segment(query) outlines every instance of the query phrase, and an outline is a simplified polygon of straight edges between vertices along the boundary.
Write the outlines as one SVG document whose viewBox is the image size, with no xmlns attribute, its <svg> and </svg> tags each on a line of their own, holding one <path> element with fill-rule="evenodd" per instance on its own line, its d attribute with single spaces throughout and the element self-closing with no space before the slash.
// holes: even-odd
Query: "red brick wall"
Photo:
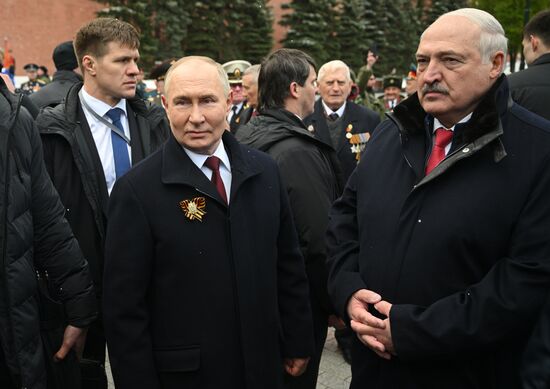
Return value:
<svg viewBox="0 0 550 389">
<path fill-rule="evenodd" d="M 31 0 L 0 0 L 0 46 L 3 46 L 3 38 L 7 37 L 14 56 L 16 60 L 16 75 L 22 76 L 26 74 L 23 69 L 24 64 L 33 62 L 47 67 L 51 76 L 55 72 L 55 68 L 51 56 L 56 45 L 64 41 L 72 40 L 77 30 L 85 23 L 95 18 L 96 12 L 107 6 L 92 0 L 47 0 L 43 1 Z M 277 23 L 284 12 L 279 5 L 290 0 L 269 0 L 268 5 L 272 7 L 274 18 L 273 26 L 274 30 L 273 40 L 275 49 L 281 47 L 279 42 L 286 34 L 286 29 Z"/>
<path fill-rule="evenodd" d="M 46 66 L 49 70 L 50 76 L 56 71 L 51 57 L 54 47 L 61 42 L 74 39 L 74 35 L 81 25 L 96 17 L 96 12 L 106 6 L 91 0 L 47 0 L 43 1 L 31 0 L 1 0 L 0 5 L 0 44 L 3 48 L 3 38 L 7 37 L 14 56 L 16 60 L 16 75 L 26 75 L 23 69 L 24 65 L 31 62 Z"/>
</svg>

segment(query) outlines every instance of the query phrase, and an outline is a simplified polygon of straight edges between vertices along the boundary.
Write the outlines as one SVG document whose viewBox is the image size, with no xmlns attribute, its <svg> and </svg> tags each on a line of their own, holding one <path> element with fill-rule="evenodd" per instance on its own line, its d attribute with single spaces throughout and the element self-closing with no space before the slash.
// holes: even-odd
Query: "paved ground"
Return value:
<svg viewBox="0 0 550 389">
<path fill-rule="evenodd" d="M 329 329 L 329 331 L 322 358 L 321 363 L 317 387 L 317 389 L 348 389 L 351 378 L 351 373 L 349 365 L 345 362 L 337 348 L 333 333 L 333 329 Z M 107 369 L 109 380 L 109 389 L 114 389 L 114 385 L 112 379 L 109 366 L 107 361 Z"/>
</svg>

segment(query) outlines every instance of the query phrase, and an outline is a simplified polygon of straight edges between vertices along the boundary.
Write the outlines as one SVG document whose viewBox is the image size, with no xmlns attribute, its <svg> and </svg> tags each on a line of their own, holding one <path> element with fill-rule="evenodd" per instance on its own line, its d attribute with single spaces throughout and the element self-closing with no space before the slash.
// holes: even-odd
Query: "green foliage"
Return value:
<svg viewBox="0 0 550 389">
<path fill-rule="evenodd" d="M 475 0 L 472 5 L 477 8 L 485 10 L 493 15 L 502 25 L 509 41 L 508 45 L 509 53 L 511 57 L 511 69 L 514 70 L 514 61 L 517 54 L 522 52 L 522 48 L 523 28 L 525 20 L 525 11 L 529 10 L 529 18 L 533 17 L 536 13 L 544 9 L 550 8 L 550 1 L 546 0 L 480 0 Z M 529 2 L 529 8 L 526 7 Z"/>
<path fill-rule="evenodd" d="M 356 71 L 363 65 L 363 60 L 369 47 L 364 35 L 366 24 L 362 18 L 358 18 L 357 15 L 364 15 L 364 3 L 360 0 L 349 0 L 344 3 L 338 13 L 339 19 L 336 24 L 337 38 L 340 44 L 340 59 L 346 63 L 350 68 Z M 336 59 L 339 57 L 333 57 L 330 59 Z"/>
<path fill-rule="evenodd" d="M 185 55 L 202 55 L 210 57 L 221 63 L 236 59 L 245 59 L 256 63 L 269 52 L 272 46 L 272 19 L 270 9 L 266 6 L 267 0 L 209 0 L 197 1 L 175 0 L 97 0 L 110 6 L 97 15 L 115 17 L 133 24 L 141 34 L 141 43 L 140 52 L 144 68 L 149 68 L 157 61 L 162 61 L 173 58 L 179 58 Z"/>
<path fill-rule="evenodd" d="M 282 9 L 289 9 L 293 11 L 285 14 L 280 23 L 281 25 L 289 28 L 285 39 L 281 42 L 285 47 L 297 49 L 301 50 L 312 56 L 316 62 L 320 65 L 325 62 L 335 54 L 340 53 L 332 53 L 327 50 L 328 41 L 333 32 L 329 30 L 329 26 L 330 0 L 295 0 L 290 3 L 286 3 L 282 5 Z"/>
</svg>

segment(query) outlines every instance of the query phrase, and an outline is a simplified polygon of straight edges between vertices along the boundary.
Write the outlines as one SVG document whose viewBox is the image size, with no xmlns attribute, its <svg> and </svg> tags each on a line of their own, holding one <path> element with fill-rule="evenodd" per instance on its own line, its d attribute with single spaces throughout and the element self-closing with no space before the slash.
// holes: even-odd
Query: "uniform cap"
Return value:
<svg viewBox="0 0 550 389">
<path fill-rule="evenodd" d="M 235 61 L 230 61 L 223 64 L 222 66 L 226 73 L 230 84 L 237 84 L 242 83 L 242 76 L 244 71 L 251 66 L 250 62 L 243 60 L 233 60 Z"/>
</svg>

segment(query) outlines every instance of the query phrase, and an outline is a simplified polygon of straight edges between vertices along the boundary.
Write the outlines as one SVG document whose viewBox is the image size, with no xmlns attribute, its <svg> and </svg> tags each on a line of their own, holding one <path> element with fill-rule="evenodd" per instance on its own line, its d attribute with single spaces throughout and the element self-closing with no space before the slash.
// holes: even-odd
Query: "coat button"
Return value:
<svg viewBox="0 0 550 389">
<path fill-rule="evenodd" d="M 467 153 L 471 150 L 467 147 L 463 149 L 462 151 L 463 153 Z"/>
</svg>

